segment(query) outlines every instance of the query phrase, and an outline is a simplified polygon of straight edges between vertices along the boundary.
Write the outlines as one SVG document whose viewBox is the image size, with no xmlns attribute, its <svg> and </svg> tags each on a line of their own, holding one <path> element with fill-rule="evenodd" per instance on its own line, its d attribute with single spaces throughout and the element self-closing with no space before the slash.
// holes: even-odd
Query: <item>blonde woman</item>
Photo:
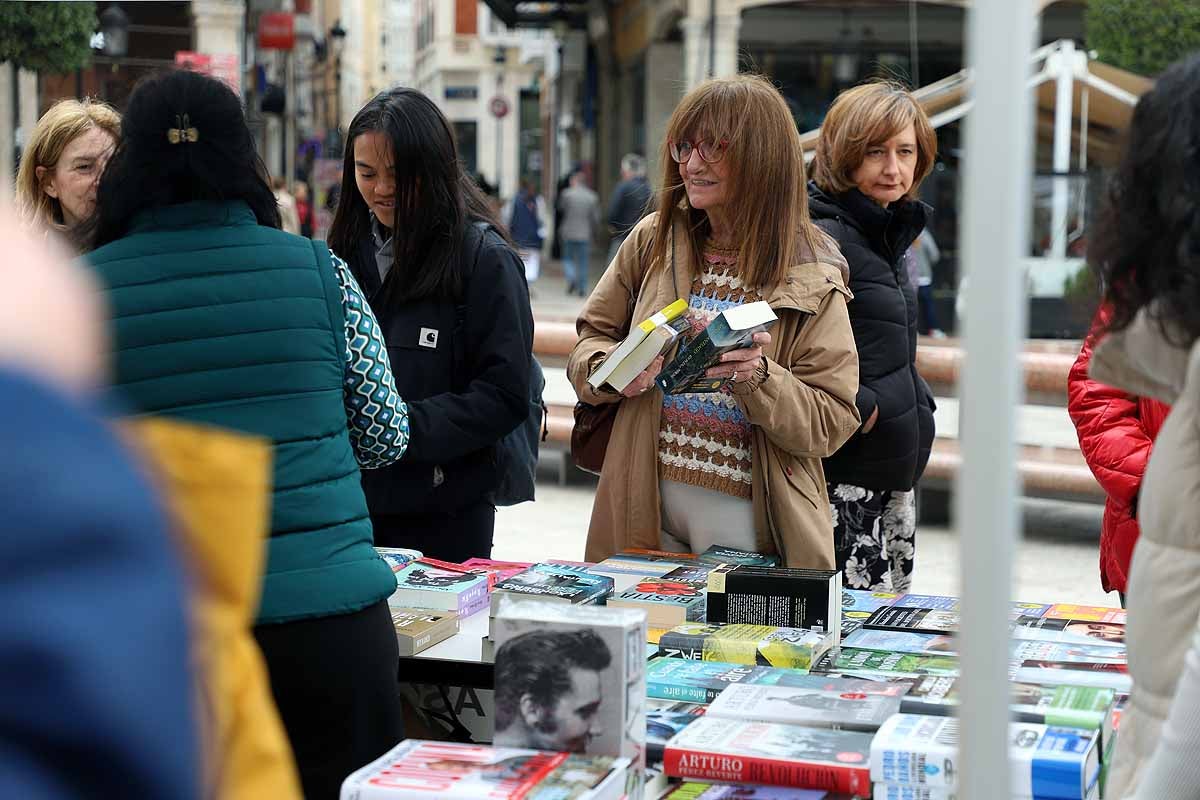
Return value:
<svg viewBox="0 0 1200 800">
<path fill-rule="evenodd" d="M 934 436 L 933 396 L 915 368 L 918 314 L 916 288 L 909 280 L 905 253 L 925 228 L 928 207 L 915 199 L 919 185 L 932 168 L 936 154 L 936 136 L 922 108 L 903 86 L 879 81 L 842 92 L 830 108 L 820 131 L 808 202 L 815 222 L 836 240 L 849 265 L 853 301 L 848 305 L 860 362 L 860 384 L 855 401 L 863 424 L 844 446 L 824 463 L 836 532 L 838 560 L 846 587 L 904 592 L 910 587 L 915 549 L 915 485 L 924 470 Z"/>
<path fill-rule="evenodd" d="M 65 234 L 75 229 L 94 212 L 99 178 L 120 137 L 120 117 L 116 111 L 104 103 L 86 98 L 82 100 L 67 99 L 56 102 L 38 121 L 23 154 L 17 178 L 17 207 L 22 223 L 32 229 L 44 231 L 55 230 Z"/>
<path fill-rule="evenodd" d="M 581 400 L 590 404 L 619 403 L 591 518 L 586 557 L 597 561 L 627 547 L 703 550 L 715 543 L 780 554 L 789 567 L 833 568 L 834 550 L 821 458 L 834 452 L 859 425 L 854 401 L 858 383 L 857 356 L 848 317 L 845 263 L 833 242 L 809 221 L 801 144 L 783 96 L 765 79 L 745 75 L 705 82 L 688 94 L 674 111 L 662 149 L 662 189 L 658 210 L 634 227 L 589 298 L 577 325 L 580 335 L 569 361 L 568 374 Z M 621 394 L 592 391 L 586 377 L 637 321 L 644 319 L 678 298 L 688 300 L 693 327 L 699 329 L 723 309 L 765 299 L 780 318 L 769 333 L 756 335 L 754 345 L 728 354 L 708 375 L 732 378 L 729 393 L 662 395 L 653 383 L 663 360 L 659 359 Z"/>
</svg>

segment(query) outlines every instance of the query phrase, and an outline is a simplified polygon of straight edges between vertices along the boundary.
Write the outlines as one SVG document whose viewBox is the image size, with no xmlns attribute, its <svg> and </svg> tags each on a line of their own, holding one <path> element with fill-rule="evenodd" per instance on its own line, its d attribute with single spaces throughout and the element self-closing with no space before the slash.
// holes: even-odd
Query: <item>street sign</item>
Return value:
<svg viewBox="0 0 1200 800">
<path fill-rule="evenodd" d="M 489 102 L 489 110 L 492 115 L 499 119 L 508 115 L 510 109 L 508 101 L 502 95 L 495 95 Z"/>
<path fill-rule="evenodd" d="M 293 13 L 272 11 L 260 14 L 257 31 L 257 41 L 259 49 L 293 50 L 295 42 L 295 21 Z"/>
</svg>

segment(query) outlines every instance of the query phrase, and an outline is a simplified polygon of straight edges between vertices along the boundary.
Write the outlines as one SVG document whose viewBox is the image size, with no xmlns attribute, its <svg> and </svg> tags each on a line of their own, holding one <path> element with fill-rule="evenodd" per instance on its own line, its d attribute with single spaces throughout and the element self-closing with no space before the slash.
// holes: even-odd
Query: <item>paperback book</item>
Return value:
<svg viewBox="0 0 1200 800">
<path fill-rule="evenodd" d="M 921 595 L 908 593 L 900 596 L 890 605 L 901 608 L 924 608 L 958 612 L 960 608 L 960 598 L 951 596 L 931 595 Z M 1012 604 L 1010 614 L 1012 618 L 1022 616 L 1041 617 L 1053 607 L 1045 604 L 1017 602 Z"/>
<path fill-rule="evenodd" d="M 463 567 L 476 570 L 483 570 L 493 575 L 493 585 L 521 572 L 533 566 L 533 563 L 499 561 L 483 558 L 474 557 L 465 561 L 461 562 Z"/>
<path fill-rule="evenodd" d="M 842 606 L 841 619 L 841 636 L 843 640 L 851 633 L 861 628 L 866 619 L 875 611 L 890 604 L 901 595 L 887 592 L 876 592 L 843 588 L 841 595 Z"/>
<path fill-rule="evenodd" d="M 701 661 L 676 658 L 655 658 L 647 665 L 647 695 L 652 698 L 686 701 L 699 704 L 711 703 L 727 688 L 734 685 L 770 686 L 820 691 L 849 692 L 887 697 L 901 697 L 908 689 L 908 684 L 839 678 L 805 673 L 792 669 L 743 665 L 711 661 Z"/>
<path fill-rule="evenodd" d="M 451 612 L 439 612 L 416 609 L 405 609 L 391 608 L 390 611 L 398 642 L 401 657 L 410 657 L 456 634 L 459 630 L 459 618 Z"/>
<path fill-rule="evenodd" d="M 841 606 L 841 573 L 835 570 L 812 570 L 733 565 L 718 567 L 708 574 L 707 621 L 712 622 L 741 623 L 834 631 L 840 636 Z"/>
<path fill-rule="evenodd" d="M 649 766 L 662 766 L 666 743 L 674 736 L 705 713 L 706 707 L 702 705 L 689 703 L 656 703 L 648 700 L 646 719 L 646 761 Z"/>
<path fill-rule="evenodd" d="M 821 790 L 794 789 L 766 786 L 729 785 L 692 782 L 683 782 L 660 800 L 852 800 L 851 796 L 840 793 L 832 793 Z"/>
<path fill-rule="evenodd" d="M 476 800 L 621 800 L 630 767 L 628 759 L 577 755 L 526 749 L 410 739 L 403 741 L 385 755 L 347 777 L 341 787 L 340 800 L 415 800 L 421 798 L 447 798 Z"/>
<path fill-rule="evenodd" d="M 665 366 L 656 379 L 656 383 L 665 394 L 699 391 L 718 391 L 727 381 L 704 380 L 704 373 L 718 362 L 723 353 L 751 345 L 753 334 L 768 330 L 778 318 L 766 301 L 757 301 L 726 309 L 712 319 L 706 328 L 678 349 L 673 359 Z"/>
<path fill-rule="evenodd" d="M 1013 660 L 1019 662 L 1026 660 L 1038 660 L 1072 662 L 1127 663 L 1127 649 L 1123 646 L 1114 646 L 1103 644 L 1014 640 L 1012 644 Z"/>
<path fill-rule="evenodd" d="M 959 615 L 957 611 L 942 609 L 894 605 L 874 611 L 864 624 L 864 628 L 880 630 L 905 631 L 939 634 L 953 634 L 959 627 Z"/>
<path fill-rule="evenodd" d="M 683 317 L 688 307 L 687 301 L 680 298 L 631 329 L 628 336 L 609 353 L 588 378 L 588 384 L 597 391 L 607 383 L 620 392 L 662 352 L 661 343 L 652 339 L 647 345 L 647 340 L 661 327 L 668 326 L 671 321 Z"/>
<path fill-rule="evenodd" d="M 646 631 L 645 614 L 640 610 L 544 603 L 540 600 L 518 599 L 502 595 L 493 624 L 496 720 L 494 742 L 500 746 L 532 748 L 628 758 L 632 766 L 627 793 L 640 796 L 646 733 L 645 643 Z"/>
<path fill-rule="evenodd" d="M 866 796 L 870 791 L 869 761 L 872 733 L 711 718 L 705 715 L 684 729 L 668 743 L 665 751 L 664 768 L 668 775 L 679 778 L 826 790 Z"/>
<path fill-rule="evenodd" d="M 418 559 L 422 558 L 423 554 L 420 551 L 406 548 L 396 548 L 376 547 L 375 549 L 378 554 L 389 566 L 393 572 L 397 572 L 408 564 Z"/>
<path fill-rule="evenodd" d="M 1014 796 L 1041 798 L 1045 800 L 1082 800 L 1098 779 L 1100 764 L 1096 733 L 1086 730 L 1051 727 L 1034 723 L 1014 722 L 1009 726 L 1009 748 L 1012 773 L 1011 790 Z M 878 731 L 870 748 L 870 778 L 879 783 L 956 788 L 959 771 L 959 722 L 957 718 L 899 714 L 889 719 Z"/>
<path fill-rule="evenodd" d="M 1121 608 L 1070 604 L 1053 604 L 1043 616 L 1056 619 L 1070 619 L 1082 621 L 1107 622 L 1126 625 L 1126 610 Z"/>
<path fill-rule="evenodd" d="M 751 566 L 774 567 L 781 566 L 778 556 L 765 554 L 714 544 L 700 554 L 698 560 L 709 565 L 734 564 Z"/>
<path fill-rule="evenodd" d="M 1071 685 L 1107 688 L 1119 693 L 1129 693 L 1133 685 L 1124 663 L 1082 663 L 1058 661 L 1025 660 L 1013 669 L 1011 676 L 1015 681 L 1051 685 Z"/>
<path fill-rule="evenodd" d="M 659 653 L 667 657 L 750 665 L 784 667 L 806 671 L 826 652 L 836 644 L 837 632 L 828 634 L 817 631 L 773 626 L 740 624 L 685 623 L 662 635 L 659 642 Z"/>
<path fill-rule="evenodd" d="M 486 607 L 488 602 L 488 576 L 459 568 L 444 567 L 422 558 L 408 564 L 396 573 L 397 589 L 389 599 L 389 607 L 411 609 L 415 608 L 452 611 L 461 619 L 469 616 Z"/>
<path fill-rule="evenodd" d="M 901 697 L 874 694 L 850 690 L 777 686 L 764 686 L 736 683 L 727 687 L 708 707 L 707 717 L 770 722 L 846 730 L 875 731 L 891 716 L 900 710 Z M 847 679 L 828 679 L 834 681 Z"/>
<path fill-rule="evenodd" d="M 660 578 L 647 577 L 608 600 L 607 606 L 619 608 L 637 608 L 646 612 L 648 626 L 655 628 L 672 628 L 687 621 L 703 621 L 705 613 L 706 580 L 685 577 L 676 570 Z M 683 567 L 682 570 L 694 571 L 694 568 Z"/>
<path fill-rule="evenodd" d="M 623 592 L 648 577 L 660 577 L 686 566 L 694 566 L 696 562 L 683 559 L 669 560 L 657 557 L 641 557 L 636 554 L 621 553 L 611 557 L 588 568 L 590 573 L 606 577 L 614 582 L 613 593 Z"/>
<path fill-rule="evenodd" d="M 1123 647 L 1125 640 L 1125 625 L 1117 622 L 1099 622 L 1087 619 L 1071 618 L 1035 617 L 1024 615 L 1014 619 L 1012 634 L 1013 638 L 1024 640 L 1051 641 Z"/>
<path fill-rule="evenodd" d="M 840 646 L 844 648 L 924 655 L 956 655 L 957 647 L 953 636 L 945 634 L 922 633 L 909 631 L 895 631 L 863 628 L 852 633 L 844 638 Z"/>
<path fill-rule="evenodd" d="M 959 663 L 957 657 L 942 655 L 923 655 L 866 650 L 842 647 L 833 659 L 834 671 L 868 678 L 887 675 L 910 676 L 932 675 L 955 676 L 959 675 Z"/>
<path fill-rule="evenodd" d="M 521 597 L 535 597 L 548 602 L 572 605 L 594 604 L 603 602 L 612 591 L 613 582 L 611 577 L 585 572 L 559 565 L 537 564 L 528 569 L 496 584 L 491 597 L 491 616 L 495 616 L 500 601 L 504 596 Z"/>
</svg>

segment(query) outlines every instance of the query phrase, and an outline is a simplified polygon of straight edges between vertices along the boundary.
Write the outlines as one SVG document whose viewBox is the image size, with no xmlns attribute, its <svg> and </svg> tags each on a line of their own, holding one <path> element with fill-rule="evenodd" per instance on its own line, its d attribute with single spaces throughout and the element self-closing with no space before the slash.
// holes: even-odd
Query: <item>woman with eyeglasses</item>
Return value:
<svg viewBox="0 0 1200 800">
<path fill-rule="evenodd" d="M 827 112 L 817 144 L 808 202 L 816 224 L 835 239 L 848 262 L 853 300 L 848 306 L 860 361 L 860 384 L 855 400 L 863 426 L 824 464 L 836 534 L 837 560 L 848 588 L 907 592 L 913 572 L 916 527 L 915 488 L 929 457 L 934 434 L 933 395 L 915 367 L 918 311 L 916 289 L 908 277 L 906 254 L 925 227 L 928 207 L 916 199 L 917 189 L 933 167 L 938 142 L 924 110 L 904 87 L 887 81 L 858 86 L 842 93 Z"/>
<path fill-rule="evenodd" d="M 835 244 L 809 221 L 801 143 L 786 102 L 770 83 L 755 75 L 706 81 L 683 98 L 671 118 L 661 158 L 664 168 L 658 209 L 632 230 L 586 303 L 577 325 L 579 338 L 568 363 L 568 375 L 583 403 L 619 403 L 593 508 L 585 558 L 597 561 L 629 546 L 699 552 L 715 543 L 779 555 L 789 567 L 834 568 L 834 548 L 821 459 L 833 453 L 860 425 L 854 399 L 858 384 L 858 362 L 847 311 L 846 265 Z M 698 332 L 720 312 L 747 302 L 766 300 L 779 317 L 770 332 L 755 335 L 753 346 L 728 353 L 707 375 L 730 379 L 722 392 L 662 395 L 653 382 L 664 362 L 659 358 L 621 393 L 591 389 L 586 378 L 635 325 L 679 298 L 687 300 L 692 328 Z"/>
</svg>

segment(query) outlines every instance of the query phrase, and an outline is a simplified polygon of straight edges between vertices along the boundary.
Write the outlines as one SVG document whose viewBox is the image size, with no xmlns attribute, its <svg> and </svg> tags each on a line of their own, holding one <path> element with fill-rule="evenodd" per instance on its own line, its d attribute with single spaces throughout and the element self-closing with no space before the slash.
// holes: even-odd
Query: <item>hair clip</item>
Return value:
<svg viewBox="0 0 1200 800">
<path fill-rule="evenodd" d="M 182 143 L 193 143 L 198 141 L 198 130 L 194 127 L 190 127 L 190 120 L 186 113 L 182 115 L 176 115 L 176 123 L 178 127 L 167 129 L 167 138 L 170 144 L 174 145 Z"/>
</svg>

